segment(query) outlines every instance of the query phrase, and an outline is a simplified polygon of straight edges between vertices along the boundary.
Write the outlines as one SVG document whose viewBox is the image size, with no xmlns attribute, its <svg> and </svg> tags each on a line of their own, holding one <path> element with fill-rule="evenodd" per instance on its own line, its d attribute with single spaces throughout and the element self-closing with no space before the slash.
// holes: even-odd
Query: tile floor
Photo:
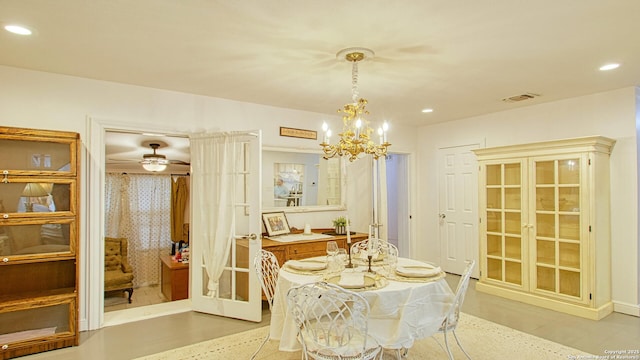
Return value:
<svg viewBox="0 0 640 360">
<path fill-rule="evenodd" d="M 262 323 L 255 323 L 192 312 L 171 315 L 104 328 L 99 330 L 81 333 L 80 346 L 62 349 L 24 357 L 23 360 L 78 360 L 82 359 L 101 360 L 126 360 L 262 326 L 269 324 L 269 311 L 265 308 Z M 640 349 L 640 317 L 614 313 L 599 321 L 585 319 L 509 300 L 475 291 L 475 280 L 472 279 L 463 307 L 464 312 L 531 334 L 597 355 L 604 355 L 606 350 Z M 450 274 L 447 279 L 454 289 L 459 277 Z"/>
</svg>

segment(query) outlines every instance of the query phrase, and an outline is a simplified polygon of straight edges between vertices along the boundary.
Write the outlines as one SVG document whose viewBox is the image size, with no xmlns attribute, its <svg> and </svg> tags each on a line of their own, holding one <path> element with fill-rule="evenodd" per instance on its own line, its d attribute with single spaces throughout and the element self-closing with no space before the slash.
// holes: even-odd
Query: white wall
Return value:
<svg viewBox="0 0 640 360">
<path fill-rule="evenodd" d="M 418 227 L 418 257 L 426 260 L 439 261 L 439 251 L 437 215 L 438 211 L 437 182 L 437 152 L 438 148 L 475 143 L 485 144 L 489 147 L 593 135 L 603 135 L 617 140 L 611 158 L 612 290 L 615 310 L 640 316 L 640 303 L 638 253 L 638 149 L 636 133 L 636 87 L 622 89 L 554 102 L 534 105 L 421 128 L 419 132 L 418 171 L 419 186 L 418 217 L 415 222 Z"/>
<path fill-rule="evenodd" d="M 92 163 L 92 155 L 88 147 L 89 131 L 86 118 L 90 117 L 137 126 L 149 126 L 151 131 L 154 126 L 179 133 L 218 130 L 262 130 L 264 146 L 319 150 L 318 141 L 279 136 L 279 126 L 317 130 L 321 137 L 321 125 L 324 120 L 334 129 L 341 128 L 341 119 L 336 116 L 286 109 L 162 90 L 0 66 L 0 125 L 9 126 L 79 132 L 83 146 L 83 164 Z M 89 195 L 87 190 L 88 172 L 84 167 L 81 173 L 81 253 L 80 320 L 82 329 L 86 328 L 88 309 L 89 289 L 95 290 L 97 285 L 91 283 L 87 276 L 88 249 L 100 239 L 86 239 L 88 223 Z M 287 216 L 292 226 L 301 227 L 307 222 L 313 227 L 332 227 L 331 220 L 344 212 L 327 211 L 312 213 L 292 213 Z M 389 139 L 397 150 L 415 151 L 415 132 L 413 128 L 391 124 Z M 350 193 L 351 201 L 346 204 L 365 217 L 369 210 L 370 202 L 354 201 Z M 353 184 L 351 189 L 360 191 L 367 186 L 366 182 Z M 351 230 L 366 231 L 366 222 L 354 222 L 361 225 Z"/>
</svg>

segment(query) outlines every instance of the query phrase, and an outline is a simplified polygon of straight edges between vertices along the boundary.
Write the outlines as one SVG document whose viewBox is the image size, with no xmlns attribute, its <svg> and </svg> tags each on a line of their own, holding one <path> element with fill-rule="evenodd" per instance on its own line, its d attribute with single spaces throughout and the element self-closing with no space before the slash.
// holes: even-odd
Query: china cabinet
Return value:
<svg viewBox="0 0 640 360">
<path fill-rule="evenodd" d="M 78 272 L 78 231 L 79 137 L 78 133 L 0 127 L 0 242 L 0 329 L 0 358 L 6 359 L 78 344 L 78 298 L 77 294 Z"/>
<path fill-rule="evenodd" d="M 609 175 L 609 156 L 615 141 L 604 137 L 588 137 L 474 150 L 479 162 L 480 248 L 480 277 L 477 290 L 588 318 L 599 319 L 612 312 L 610 276 Z"/>
</svg>

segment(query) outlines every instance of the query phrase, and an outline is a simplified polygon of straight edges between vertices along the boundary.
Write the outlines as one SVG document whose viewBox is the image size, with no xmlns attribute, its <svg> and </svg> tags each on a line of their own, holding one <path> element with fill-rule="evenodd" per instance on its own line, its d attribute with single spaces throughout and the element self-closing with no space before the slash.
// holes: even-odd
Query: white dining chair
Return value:
<svg viewBox="0 0 640 360">
<path fill-rule="evenodd" d="M 253 262 L 254 268 L 255 270 L 262 289 L 265 295 L 270 311 L 272 311 L 274 297 L 280 268 L 276 256 L 271 252 L 261 249 L 256 255 Z M 250 359 L 253 360 L 265 344 L 269 338 L 269 333 L 267 335 L 258 348 L 253 354 Z"/>
<path fill-rule="evenodd" d="M 298 340 L 301 344 L 304 360 L 312 359 L 317 360 L 357 359 L 368 360 L 382 358 L 382 348 L 375 340 L 368 335 L 368 317 L 370 309 L 367 301 L 360 295 L 354 292 L 326 282 L 308 283 L 288 290 L 287 301 L 289 310 L 294 319 L 298 333 Z"/>
<path fill-rule="evenodd" d="M 458 283 L 453 301 L 452 301 L 451 305 L 447 311 L 440 328 L 439 328 L 438 332 L 443 333 L 446 350 L 448 356 L 450 360 L 453 360 L 453 355 L 447 339 L 447 333 L 450 332 L 454 335 L 455 340 L 459 347 L 467 358 L 467 359 L 471 360 L 471 358 L 460 342 L 455 331 L 459 323 L 460 317 L 460 310 L 462 306 L 469 283 L 471 273 L 475 265 L 475 260 L 467 261 L 466 267 Z"/>
<path fill-rule="evenodd" d="M 391 251 L 395 250 L 395 254 L 398 254 L 398 250 L 395 245 L 383 239 L 377 239 L 377 252 L 384 255 L 387 254 Z M 370 239 L 366 239 L 355 243 L 351 245 L 351 248 L 350 248 L 352 256 L 355 254 L 359 255 L 369 250 L 369 243 Z"/>
</svg>

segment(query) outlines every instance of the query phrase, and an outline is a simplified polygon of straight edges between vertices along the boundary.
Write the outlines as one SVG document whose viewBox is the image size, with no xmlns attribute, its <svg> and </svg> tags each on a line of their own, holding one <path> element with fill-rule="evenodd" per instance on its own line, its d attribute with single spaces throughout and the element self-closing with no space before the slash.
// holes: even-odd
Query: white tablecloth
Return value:
<svg viewBox="0 0 640 360">
<path fill-rule="evenodd" d="M 369 334 L 378 341 L 380 345 L 389 349 L 410 348 L 414 341 L 430 336 L 436 333 L 453 299 L 454 295 L 444 278 L 430 282 L 402 282 L 389 280 L 389 284 L 385 287 L 380 289 L 360 292 L 370 304 Z M 270 330 L 270 338 L 274 340 L 280 340 L 279 350 L 284 351 L 296 351 L 301 349 L 296 337 L 297 332 L 294 321 L 287 309 L 286 296 L 289 289 L 303 284 L 322 280 L 322 276 L 304 275 L 291 273 L 282 268 L 278 279 L 271 317 Z M 414 260 L 400 258 L 399 265 L 414 265 L 420 263 Z"/>
</svg>

